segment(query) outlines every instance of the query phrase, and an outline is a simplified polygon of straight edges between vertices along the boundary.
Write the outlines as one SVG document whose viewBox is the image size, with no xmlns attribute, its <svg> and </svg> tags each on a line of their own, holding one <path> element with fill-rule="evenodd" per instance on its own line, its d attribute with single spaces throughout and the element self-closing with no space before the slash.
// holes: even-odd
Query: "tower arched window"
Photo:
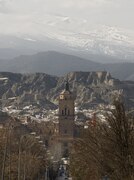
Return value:
<svg viewBox="0 0 134 180">
<path fill-rule="evenodd" d="M 64 115 L 64 110 L 62 110 L 62 115 Z"/>
<path fill-rule="evenodd" d="M 67 134 L 67 129 L 66 130 L 65 128 L 64 133 Z"/>
<path fill-rule="evenodd" d="M 68 110 L 68 115 L 70 115 L 70 110 Z"/>
<path fill-rule="evenodd" d="M 65 108 L 65 115 L 67 115 L 67 108 Z"/>
</svg>

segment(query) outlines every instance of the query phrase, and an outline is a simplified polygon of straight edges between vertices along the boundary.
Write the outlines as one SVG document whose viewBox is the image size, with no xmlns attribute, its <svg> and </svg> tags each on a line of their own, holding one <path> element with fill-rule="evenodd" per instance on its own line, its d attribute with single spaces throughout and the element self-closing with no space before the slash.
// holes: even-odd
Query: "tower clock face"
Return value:
<svg viewBox="0 0 134 180">
<path fill-rule="evenodd" d="M 60 95 L 60 99 L 64 99 L 64 96 L 62 95 Z"/>
</svg>

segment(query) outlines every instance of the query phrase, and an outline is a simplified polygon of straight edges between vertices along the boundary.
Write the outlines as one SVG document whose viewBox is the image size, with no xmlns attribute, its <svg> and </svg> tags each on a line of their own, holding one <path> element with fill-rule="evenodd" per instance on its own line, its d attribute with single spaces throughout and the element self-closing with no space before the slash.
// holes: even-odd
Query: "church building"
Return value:
<svg viewBox="0 0 134 180">
<path fill-rule="evenodd" d="M 75 106 L 74 104 L 75 98 L 74 94 L 70 91 L 69 82 L 67 81 L 66 80 L 65 89 L 60 93 L 59 98 L 59 112 L 58 116 L 59 122 L 59 142 L 61 143 L 61 147 L 63 155 L 63 157 L 68 156 L 69 150 L 69 149 L 71 146 L 72 142 L 74 138 L 75 125 L 74 121 L 75 117 Z"/>
</svg>

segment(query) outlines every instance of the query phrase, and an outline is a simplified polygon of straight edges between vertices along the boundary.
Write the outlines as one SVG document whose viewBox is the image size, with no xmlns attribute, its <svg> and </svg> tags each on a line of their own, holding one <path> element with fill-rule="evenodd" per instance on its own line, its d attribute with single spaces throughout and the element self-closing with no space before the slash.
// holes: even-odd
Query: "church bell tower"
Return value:
<svg viewBox="0 0 134 180">
<path fill-rule="evenodd" d="M 75 114 L 74 105 L 74 101 L 75 99 L 73 94 L 70 90 L 69 86 L 69 82 L 67 80 L 65 84 L 65 89 L 61 93 L 59 97 L 59 134 L 60 140 L 63 146 L 64 152 L 69 150 L 69 147 L 74 137 L 74 122 Z"/>
</svg>

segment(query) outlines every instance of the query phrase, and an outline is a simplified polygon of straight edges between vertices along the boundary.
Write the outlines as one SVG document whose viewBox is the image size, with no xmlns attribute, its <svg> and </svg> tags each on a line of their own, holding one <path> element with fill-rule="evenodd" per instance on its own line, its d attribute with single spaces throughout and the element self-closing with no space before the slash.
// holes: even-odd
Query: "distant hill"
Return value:
<svg viewBox="0 0 134 180">
<path fill-rule="evenodd" d="M 52 51 L 49 51 L 45 52 L 41 52 L 34 55 L 23 55 L 10 60 L 10 64 L 8 59 L 6 64 L 6 61 L 4 64 L 4 69 L 1 65 L 0 67 L 0 71 L 6 71 L 18 73 L 33 73 L 40 72 L 49 74 L 54 75 L 62 75 L 72 71 L 79 71 L 83 70 L 87 71 L 99 69 L 99 67 L 102 65 L 99 63 L 97 63 L 81 58 L 71 55 L 69 55 Z"/>
<path fill-rule="evenodd" d="M 105 69 L 111 73 L 112 75 L 113 76 L 121 80 L 133 80 L 134 82 L 134 63 L 117 63 L 113 64 L 104 64 Z"/>
<path fill-rule="evenodd" d="M 126 103 L 130 107 L 134 107 L 134 81 L 121 81 L 114 78 L 106 71 L 98 71 L 96 72 L 72 72 L 67 75 L 60 77 L 53 76 L 42 73 L 28 74 L 17 74 L 6 72 L 0 73 L 0 102 L 1 106 L 11 106 L 18 107 L 23 107 L 31 105 L 47 109 L 55 109 L 56 107 L 57 99 L 59 95 L 64 88 L 65 82 L 68 75 L 69 85 L 70 83 L 70 88 L 76 96 L 76 101 L 77 105 L 84 108 L 88 108 L 100 104 L 109 104 L 114 94 L 119 95 L 117 94 L 123 93 Z"/>
<path fill-rule="evenodd" d="M 0 60 L 1 65 L 0 67 L 0 71 L 5 71 L 19 73 L 36 73 L 36 72 L 49 74 L 59 76 L 65 75 L 67 73 L 74 71 L 109 71 L 112 75 L 112 76 L 121 80 L 134 80 L 134 63 L 125 63 L 107 64 L 103 64 L 95 62 L 75 56 L 56 52 L 54 51 L 49 51 L 45 52 L 41 52 L 33 55 L 22 55 L 12 59 L 8 60 Z"/>
</svg>

